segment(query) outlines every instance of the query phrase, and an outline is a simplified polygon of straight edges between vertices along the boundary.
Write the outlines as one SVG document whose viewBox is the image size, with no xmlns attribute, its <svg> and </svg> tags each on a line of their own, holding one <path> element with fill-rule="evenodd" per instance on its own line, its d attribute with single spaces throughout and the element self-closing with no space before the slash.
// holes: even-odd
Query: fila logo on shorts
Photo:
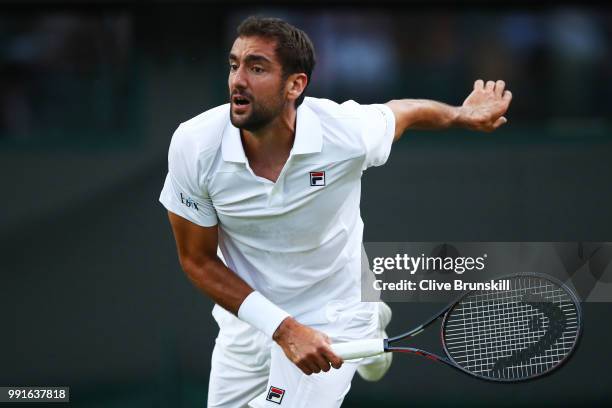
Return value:
<svg viewBox="0 0 612 408">
<path fill-rule="evenodd" d="M 325 186 L 325 172 L 323 171 L 312 171 L 314 172 L 310 172 L 310 185 L 313 186 Z"/>
<path fill-rule="evenodd" d="M 269 401 L 279 404 L 281 404 L 285 391 L 285 390 L 272 386 L 271 386 L 267 395 L 266 400 Z"/>
</svg>

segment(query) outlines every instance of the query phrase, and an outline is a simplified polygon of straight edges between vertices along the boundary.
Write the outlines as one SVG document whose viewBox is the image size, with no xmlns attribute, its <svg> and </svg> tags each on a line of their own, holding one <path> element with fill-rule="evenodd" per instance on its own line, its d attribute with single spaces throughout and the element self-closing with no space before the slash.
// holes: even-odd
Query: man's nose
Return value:
<svg viewBox="0 0 612 408">
<path fill-rule="evenodd" d="M 233 88 L 237 88 L 242 89 L 246 88 L 247 86 L 246 76 L 243 68 L 239 67 L 234 73 L 231 78 L 231 84 Z"/>
</svg>

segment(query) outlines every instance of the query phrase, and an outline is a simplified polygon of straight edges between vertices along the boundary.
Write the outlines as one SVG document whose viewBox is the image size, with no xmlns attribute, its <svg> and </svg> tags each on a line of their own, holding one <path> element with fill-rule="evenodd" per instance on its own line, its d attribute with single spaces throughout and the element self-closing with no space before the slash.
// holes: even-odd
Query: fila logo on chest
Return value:
<svg viewBox="0 0 612 408">
<path fill-rule="evenodd" d="M 324 186 L 326 185 L 325 176 L 325 172 L 323 171 L 312 171 L 309 173 L 310 177 L 310 186 Z"/>
</svg>

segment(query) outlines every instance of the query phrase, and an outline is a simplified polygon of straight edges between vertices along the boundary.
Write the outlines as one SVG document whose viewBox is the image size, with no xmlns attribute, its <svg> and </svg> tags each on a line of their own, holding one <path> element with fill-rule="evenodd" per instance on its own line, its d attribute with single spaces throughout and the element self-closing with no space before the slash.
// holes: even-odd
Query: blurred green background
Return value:
<svg viewBox="0 0 612 408">
<path fill-rule="evenodd" d="M 319 60 L 308 95 L 370 104 L 403 97 L 436 99 L 459 105 L 477 78 L 505 80 L 514 95 L 507 126 L 491 135 L 452 130 L 440 133 L 410 132 L 394 147 L 388 165 L 364 173 L 362 205 L 366 241 L 612 241 L 612 13 L 610 8 L 567 3 L 534 7 L 525 3 L 436 3 L 412 2 L 311 4 L 222 2 L 15 2 L 0 2 L 0 181 L 4 187 L 0 216 L 1 328 L 0 385 L 70 385 L 74 407 L 201 407 L 205 406 L 210 355 L 217 329 L 210 313 L 212 303 L 192 287 L 180 270 L 164 209 L 156 201 L 166 173 L 167 146 L 177 124 L 226 101 L 227 55 L 237 24 L 250 13 L 280 16 L 306 30 L 315 43 Z M 604 405 L 612 400 L 609 347 L 611 304 L 585 304 L 585 333 L 579 349 L 568 365 L 548 378 L 511 386 L 479 382 L 415 357 L 397 356 L 387 379 L 371 385 L 356 378 L 344 407 L 457 406 L 529 406 Z M 421 322 L 440 307 L 434 304 L 395 304 L 391 333 Z M 435 331 L 418 340 L 424 348 L 435 348 L 439 342 Z"/>
</svg>

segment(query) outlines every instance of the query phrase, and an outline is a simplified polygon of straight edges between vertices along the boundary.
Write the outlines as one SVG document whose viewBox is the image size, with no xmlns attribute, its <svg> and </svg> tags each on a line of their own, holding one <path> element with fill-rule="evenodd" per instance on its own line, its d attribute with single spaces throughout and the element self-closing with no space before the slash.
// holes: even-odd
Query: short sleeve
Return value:
<svg viewBox="0 0 612 408">
<path fill-rule="evenodd" d="M 168 172 L 159 200 L 167 210 L 203 227 L 210 227 L 217 224 L 217 218 L 215 209 L 208 192 L 206 177 L 200 157 L 196 149 L 188 143 L 189 139 L 183 134 L 180 125 L 174 134 L 170 145 L 168 157 Z"/>
<path fill-rule="evenodd" d="M 395 118 L 393 113 L 389 107 L 383 104 L 361 105 L 353 101 L 347 101 L 342 104 L 342 107 L 350 112 L 352 116 L 359 118 L 359 131 L 363 145 L 365 149 L 365 160 L 363 166 L 364 170 L 369 167 L 383 165 L 388 159 L 393 141 L 395 132 Z"/>
<path fill-rule="evenodd" d="M 381 104 L 375 104 L 373 105 L 361 105 L 362 132 L 361 134 L 366 150 L 366 158 L 363 169 L 374 166 L 379 166 L 385 164 L 389 156 L 395 133 L 395 118 L 393 113 L 388 106 Z"/>
</svg>

